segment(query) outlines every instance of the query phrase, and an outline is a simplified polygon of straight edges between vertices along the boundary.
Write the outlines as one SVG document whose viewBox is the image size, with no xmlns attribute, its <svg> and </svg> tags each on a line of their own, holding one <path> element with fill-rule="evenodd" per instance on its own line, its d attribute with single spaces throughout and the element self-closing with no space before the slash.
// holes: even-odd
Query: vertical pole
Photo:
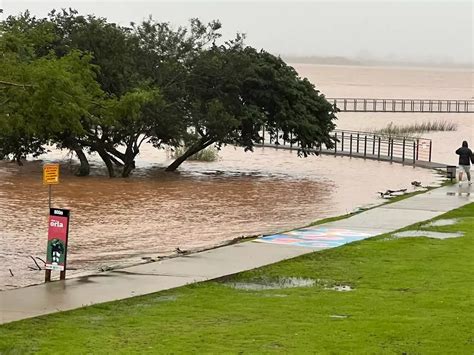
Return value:
<svg viewBox="0 0 474 355">
<path fill-rule="evenodd" d="M 51 200 L 52 188 L 52 184 L 48 185 L 48 213 L 50 213 L 51 205 Z M 45 282 L 50 282 L 51 280 L 51 270 L 45 270 Z"/>
<path fill-rule="evenodd" d="M 67 261 L 67 251 L 64 257 L 64 270 L 60 271 L 60 280 L 64 280 L 66 279 Z M 68 221 L 66 235 L 69 236 L 69 229 L 71 216 L 69 212 Z M 68 250 L 68 242 L 69 238 L 67 236 L 66 240 L 66 244 L 65 247 L 66 251 Z"/>
<path fill-rule="evenodd" d="M 432 142 L 430 139 L 429 150 L 429 162 L 431 162 L 432 154 Z"/>
<path fill-rule="evenodd" d="M 51 209 L 51 201 L 52 189 L 52 185 L 50 185 L 52 184 L 48 185 L 48 209 Z"/>
<path fill-rule="evenodd" d="M 290 132 L 290 148 L 294 147 L 293 146 L 293 134 L 294 133 Z"/>
<path fill-rule="evenodd" d="M 416 142 L 416 160 L 419 160 L 419 139 L 417 139 Z"/>
<path fill-rule="evenodd" d="M 366 157 L 367 145 L 367 135 L 365 135 L 364 140 L 364 157 Z"/>
<path fill-rule="evenodd" d="M 374 134 L 373 139 L 373 144 L 372 151 L 372 155 L 375 155 L 375 140 L 376 138 Z"/>
<path fill-rule="evenodd" d="M 356 150 L 358 154 L 359 152 L 359 133 L 357 133 L 357 149 Z"/>
<path fill-rule="evenodd" d="M 406 161 L 405 160 L 405 150 L 406 140 L 404 136 L 403 141 L 403 147 L 402 158 L 402 162 Z"/>
<path fill-rule="evenodd" d="M 417 142 L 413 141 L 413 164 L 417 163 L 416 162 L 416 143 Z"/>
<path fill-rule="evenodd" d="M 390 139 L 389 139 L 390 155 L 390 159 L 392 162 L 393 158 L 393 150 L 394 140 L 392 137 L 391 142 L 390 144 Z"/>
<path fill-rule="evenodd" d="M 342 131 L 341 136 L 342 134 L 341 143 L 341 150 L 343 153 L 344 149 L 344 131 Z"/>
<path fill-rule="evenodd" d="M 352 158 L 352 148 L 353 136 L 351 132 L 350 137 L 350 155 Z"/>
<path fill-rule="evenodd" d="M 381 149 L 380 144 L 381 146 L 381 138 L 379 135 L 378 140 L 378 152 L 377 157 L 379 161 L 380 159 Z"/>
<path fill-rule="evenodd" d="M 334 154 L 337 155 L 337 131 L 334 135 Z"/>
</svg>

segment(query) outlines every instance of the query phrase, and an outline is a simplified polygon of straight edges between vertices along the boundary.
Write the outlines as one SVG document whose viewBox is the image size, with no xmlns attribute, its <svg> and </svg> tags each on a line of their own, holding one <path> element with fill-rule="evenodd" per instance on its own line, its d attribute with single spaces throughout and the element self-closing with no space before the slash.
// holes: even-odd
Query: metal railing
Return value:
<svg viewBox="0 0 474 355">
<path fill-rule="evenodd" d="M 370 132 L 366 132 L 345 130 L 334 130 L 331 134 L 335 141 L 334 146 L 330 149 L 325 146 L 320 146 L 313 151 L 325 154 L 330 154 L 364 158 L 376 160 L 393 161 L 405 163 L 415 164 L 420 161 L 428 162 L 432 162 L 432 150 L 433 148 L 431 139 L 393 136 L 375 134 Z M 262 127 L 261 134 L 262 139 L 260 143 L 263 146 L 296 150 L 300 149 L 299 143 L 293 139 L 291 133 L 286 141 L 280 131 L 270 134 Z"/>
<path fill-rule="evenodd" d="M 427 99 L 391 99 L 369 98 L 325 98 L 336 108 L 342 112 L 399 112 L 422 113 L 474 113 L 474 100 L 449 100 Z"/>
<path fill-rule="evenodd" d="M 420 160 L 431 162 L 432 156 L 432 143 L 431 139 L 392 136 L 386 135 L 379 135 L 368 132 L 364 132 L 340 130 L 336 130 L 332 133 L 335 140 L 334 148 L 329 150 L 335 154 L 342 154 L 350 156 L 355 156 L 380 160 L 390 160 L 388 161 L 398 160 L 404 163 L 415 163 Z"/>
</svg>

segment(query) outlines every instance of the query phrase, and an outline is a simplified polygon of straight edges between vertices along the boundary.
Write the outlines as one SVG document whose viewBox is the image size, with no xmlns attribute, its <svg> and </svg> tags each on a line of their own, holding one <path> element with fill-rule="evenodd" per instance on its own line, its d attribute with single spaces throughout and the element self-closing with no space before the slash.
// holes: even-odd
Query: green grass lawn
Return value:
<svg viewBox="0 0 474 355">
<path fill-rule="evenodd" d="M 425 354 L 474 354 L 474 203 L 439 218 L 459 218 L 459 224 L 429 229 L 439 231 L 463 231 L 467 234 L 460 238 L 441 240 L 422 238 L 393 239 L 388 234 L 337 248 L 311 254 L 237 275 L 225 280 L 201 283 L 168 291 L 12 323 L 0 327 L 0 353 L 38 352 L 47 354 L 54 353 L 235 353 L 243 354 L 286 353 L 300 354 L 304 353 Z M 315 286 L 307 287 L 254 291 L 237 290 L 229 286 L 233 282 L 251 282 L 264 279 L 277 279 L 285 277 L 297 277 L 317 280 Z M 351 285 L 355 290 L 348 292 L 337 292 L 326 288 L 337 284 Z"/>
</svg>

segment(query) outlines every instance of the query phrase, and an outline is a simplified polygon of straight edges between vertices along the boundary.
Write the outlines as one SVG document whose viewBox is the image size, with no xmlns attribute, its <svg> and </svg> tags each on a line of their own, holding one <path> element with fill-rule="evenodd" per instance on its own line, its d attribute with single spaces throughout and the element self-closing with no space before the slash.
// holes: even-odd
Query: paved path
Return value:
<svg viewBox="0 0 474 355">
<path fill-rule="evenodd" d="M 191 283 L 213 279 L 266 265 L 304 254 L 372 236 L 396 230 L 414 223 L 427 220 L 474 201 L 474 188 L 453 186 L 440 188 L 396 203 L 381 206 L 346 219 L 297 231 L 293 234 L 285 234 L 286 243 L 271 242 L 267 236 L 256 242 L 246 242 L 190 255 L 98 274 L 28 287 L 0 292 L 0 323 L 5 323 L 46 314 L 73 309 L 88 305 L 138 296 L 181 286 Z M 296 239 L 297 243 L 287 243 Z"/>
</svg>

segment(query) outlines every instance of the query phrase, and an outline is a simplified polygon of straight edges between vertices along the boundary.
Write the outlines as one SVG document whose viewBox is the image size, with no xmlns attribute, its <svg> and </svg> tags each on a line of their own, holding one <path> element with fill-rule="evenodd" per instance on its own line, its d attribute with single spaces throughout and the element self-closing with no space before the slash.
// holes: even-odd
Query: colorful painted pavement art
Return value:
<svg viewBox="0 0 474 355">
<path fill-rule="evenodd" d="M 379 234 L 379 232 L 364 231 L 364 232 L 340 228 L 322 227 L 309 227 L 278 234 L 270 235 L 261 237 L 255 240 L 258 242 L 305 247 L 316 248 L 321 249 L 332 248 L 356 241 L 368 238 Z"/>
</svg>

